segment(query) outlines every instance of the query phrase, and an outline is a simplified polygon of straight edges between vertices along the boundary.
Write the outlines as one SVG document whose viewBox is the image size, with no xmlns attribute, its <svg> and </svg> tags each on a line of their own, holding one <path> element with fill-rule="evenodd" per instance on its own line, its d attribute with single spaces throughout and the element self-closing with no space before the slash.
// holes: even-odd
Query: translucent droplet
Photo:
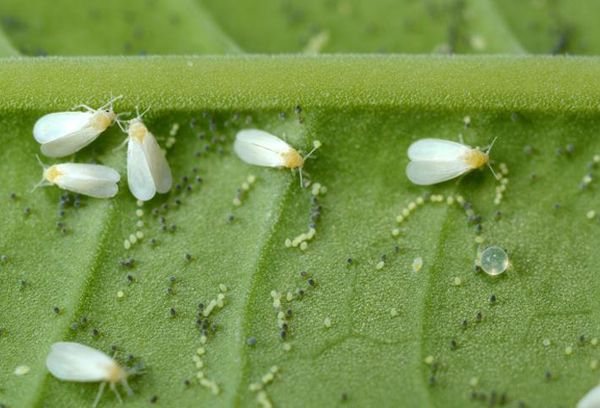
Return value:
<svg viewBox="0 0 600 408">
<path fill-rule="evenodd" d="M 498 275 L 502 273 L 507 269 L 509 265 L 509 261 L 508 257 L 506 253 L 502 248 L 496 246 L 492 246 L 487 248 L 481 253 L 480 264 L 481 268 L 488 274 L 494 276 Z"/>
</svg>

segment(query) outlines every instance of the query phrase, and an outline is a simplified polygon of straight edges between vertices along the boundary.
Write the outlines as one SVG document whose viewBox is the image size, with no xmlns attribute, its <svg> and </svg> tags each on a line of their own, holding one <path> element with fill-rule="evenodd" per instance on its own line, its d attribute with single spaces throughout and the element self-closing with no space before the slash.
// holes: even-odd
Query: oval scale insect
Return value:
<svg viewBox="0 0 600 408">
<path fill-rule="evenodd" d="M 92 407 L 96 407 L 104 391 L 107 382 L 110 388 L 115 394 L 119 402 L 123 402 L 116 387 L 119 382 L 125 389 L 129 395 L 134 394 L 127 382 L 127 378 L 133 373 L 120 366 L 115 360 L 104 353 L 100 351 L 85 345 L 73 342 L 58 342 L 52 344 L 50 352 L 46 360 L 46 366 L 52 375 L 61 380 L 79 382 L 101 382 L 99 390 Z"/>
<path fill-rule="evenodd" d="M 171 189 L 172 183 L 172 174 L 164 153 L 160 148 L 154 136 L 147 128 L 140 118 L 144 115 L 138 114 L 138 117 L 128 122 L 126 131 L 128 135 L 127 144 L 128 144 L 127 163 L 128 184 L 132 193 L 138 200 L 147 201 L 154 197 L 156 193 L 166 193 Z"/>
<path fill-rule="evenodd" d="M 452 179 L 487 165 L 492 171 L 495 174 L 489 163 L 489 155 L 495 139 L 487 149 L 483 151 L 478 148 L 471 148 L 470 146 L 448 140 L 427 138 L 419 140 L 411 144 L 408 150 L 408 156 L 411 161 L 407 165 L 406 172 L 407 176 L 412 183 L 419 185 L 432 185 Z"/>
<path fill-rule="evenodd" d="M 48 167 L 44 167 L 42 181 L 35 187 L 47 185 L 56 185 L 62 189 L 89 196 L 97 198 L 109 198 L 114 196 L 118 193 L 118 188 L 117 184 L 120 180 L 120 176 L 117 171 L 107 166 L 94 164 L 74 163 L 63 163 L 53 165 Z"/>
<path fill-rule="evenodd" d="M 41 150 L 43 154 L 49 157 L 63 157 L 74 153 L 78 151 L 91 143 L 103 132 L 114 123 L 117 118 L 112 106 L 114 102 L 122 97 L 122 95 L 112 99 L 106 104 L 97 110 L 85 105 L 80 105 L 87 110 L 84 112 L 61 112 L 46 114 L 36 121 L 33 130 L 33 135 L 37 142 L 41 144 Z"/>
<path fill-rule="evenodd" d="M 301 178 L 302 178 L 302 169 L 305 162 L 321 144 L 319 141 L 314 141 L 312 150 L 306 156 L 302 157 L 299 152 L 287 143 L 276 136 L 264 131 L 256 129 L 244 129 L 237 133 L 234 145 L 234 150 L 240 159 L 249 164 L 267 167 L 299 169 Z"/>
</svg>

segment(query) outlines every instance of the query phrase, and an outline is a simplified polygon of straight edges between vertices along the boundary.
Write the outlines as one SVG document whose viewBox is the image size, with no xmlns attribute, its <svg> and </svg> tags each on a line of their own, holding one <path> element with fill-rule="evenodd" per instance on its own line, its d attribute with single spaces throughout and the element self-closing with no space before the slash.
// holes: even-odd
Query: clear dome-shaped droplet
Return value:
<svg viewBox="0 0 600 408">
<path fill-rule="evenodd" d="M 509 261 L 508 256 L 505 251 L 501 248 L 496 246 L 492 246 L 485 249 L 481 254 L 480 261 L 480 265 L 483 270 L 488 274 L 494 276 L 498 275 L 502 273 L 507 269 L 509 265 Z"/>
</svg>

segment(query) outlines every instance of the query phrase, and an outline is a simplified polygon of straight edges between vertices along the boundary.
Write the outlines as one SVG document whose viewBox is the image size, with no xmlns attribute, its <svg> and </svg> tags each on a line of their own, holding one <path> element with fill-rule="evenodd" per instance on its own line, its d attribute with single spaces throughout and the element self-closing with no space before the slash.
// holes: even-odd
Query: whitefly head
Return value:
<svg viewBox="0 0 600 408">
<path fill-rule="evenodd" d="M 118 116 L 115 112 L 113 106 L 115 101 L 120 100 L 123 96 L 121 95 L 116 97 L 112 98 L 106 104 L 94 111 L 92 118 L 90 120 L 90 126 L 103 131 L 114 123 Z"/>
</svg>

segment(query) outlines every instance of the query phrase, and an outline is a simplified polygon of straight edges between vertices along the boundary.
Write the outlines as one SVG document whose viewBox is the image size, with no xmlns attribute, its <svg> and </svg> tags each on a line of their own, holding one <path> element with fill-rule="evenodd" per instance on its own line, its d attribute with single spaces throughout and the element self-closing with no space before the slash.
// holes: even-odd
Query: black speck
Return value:
<svg viewBox="0 0 600 408">
<path fill-rule="evenodd" d="M 255 337 L 249 337 L 246 341 L 247 345 L 252 346 L 256 345 L 257 341 Z"/>
<path fill-rule="evenodd" d="M 313 278 L 309 278 L 307 281 L 308 284 L 312 287 L 314 287 L 316 284 L 315 280 Z"/>
<path fill-rule="evenodd" d="M 353 263 L 353 259 L 349 257 L 346 261 L 347 265 L 352 265 Z"/>
<path fill-rule="evenodd" d="M 151 401 L 149 402 L 153 404 L 156 403 L 158 400 L 158 396 L 155 395 L 151 397 L 149 401 Z"/>
<path fill-rule="evenodd" d="M 449 344 L 450 348 L 450 350 L 454 351 L 455 350 L 457 349 L 457 342 L 453 339 L 452 339 Z"/>
<path fill-rule="evenodd" d="M 129 258 L 125 259 L 119 260 L 119 264 L 124 267 L 131 268 L 133 267 L 135 262 L 133 258 Z"/>
<path fill-rule="evenodd" d="M 188 261 L 188 262 L 192 260 L 193 258 L 191 254 L 187 253 L 184 256 L 186 261 Z"/>
<path fill-rule="evenodd" d="M 95 328 L 93 329 L 92 329 L 91 333 L 93 337 L 98 337 L 99 335 L 99 330 Z"/>
<path fill-rule="evenodd" d="M 185 379 L 184 382 L 183 382 L 186 387 L 188 387 L 192 384 L 191 383 L 189 379 Z"/>
<path fill-rule="evenodd" d="M 481 322 L 482 320 L 482 315 L 481 311 L 478 311 L 476 315 L 476 322 Z"/>
<path fill-rule="evenodd" d="M 497 298 L 495 294 L 491 294 L 489 298 L 489 302 L 492 304 L 495 304 L 497 300 Z"/>
<path fill-rule="evenodd" d="M 171 317 L 175 317 L 177 313 L 175 309 L 176 308 L 170 308 L 170 315 Z"/>
<path fill-rule="evenodd" d="M 548 381 L 552 379 L 552 373 L 548 370 L 546 370 L 544 375 L 546 380 Z"/>
<path fill-rule="evenodd" d="M 568 154 L 573 154 L 575 150 L 575 148 L 574 144 L 570 143 L 566 146 L 566 148 L 565 149 Z"/>
<path fill-rule="evenodd" d="M 60 312 L 60 308 L 56 306 L 53 307 L 53 312 L 58 315 Z"/>
<path fill-rule="evenodd" d="M 468 323 L 467 319 L 463 319 L 461 323 L 461 327 L 464 329 L 466 329 L 468 325 Z"/>
</svg>

